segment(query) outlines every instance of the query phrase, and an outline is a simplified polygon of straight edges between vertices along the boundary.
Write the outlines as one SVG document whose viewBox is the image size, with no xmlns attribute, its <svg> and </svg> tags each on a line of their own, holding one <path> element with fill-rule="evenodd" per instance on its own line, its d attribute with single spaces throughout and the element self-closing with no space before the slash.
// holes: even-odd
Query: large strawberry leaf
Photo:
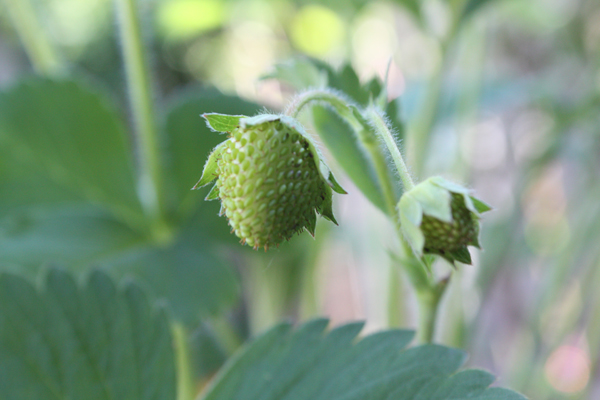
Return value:
<svg viewBox="0 0 600 400">
<path fill-rule="evenodd" d="M 465 361 L 466 354 L 459 350 L 436 345 L 429 345 L 406 348 L 413 336 L 412 332 L 399 330 L 386 331 L 356 339 L 363 325 L 359 323 L 345 325 L 325 333 L 328 320 L 317 320 L 308 323 L 293 331 L 288 324 L 279 325 L 255 340 L 230 361 L 204 396 L 202 400 L 248 400 L 252 399 L 271 400 L 337 400 L 382 399 L 409 400 L 455 400 L 466 399 L 489 400 L 524 400 L 523 396 L 505 389 L 488 387 L 494 380 L 493 376 L 482 370 L 458 370 Z"/>
<path fill-rule="evenodd" d="M 89 86 L 73 80 L 53 80 L 41 78 L 30 78 L 21 82 L 7 91 L 0 93 L 0 142 L 11 154 L 14 169 L 24 165 L 40 178 L 51 181 L 66 191 L 93 203 L 101 205 L 134 226 L 143 227 L 144 223 L 142 209 L 137 197 L 132 158 L 124 125 L 113 107 L 103 95 Z M 8 200 L 13 194 L 7 193 Z"/>
<path fill-rule="evenodd" d="M 41 265 L 51 263 L 63 266 L 71 271 L 86 272 L 90 266 L 99 266 L 111 271 L 112 276 L 134 276 L 150 286 L 157 296 L 166 300 L 175 318 L 195 324 L 199 315 L 216 314 L 231 306 L 238 298 L 238 282 L 229 265 L 220 257 L 223 241 L 238 244 L 224 220 L 218 217 L 218 205 L 205 202 L 201 193 L 191 191 L 206 155 L 220 138 L 209 130 L 200 114 L 208 111 L 253 114 L 259 107 L 235 97 L 224 96 L 215 90 L 190 92 L 168 109 L 165 131 L 165 178 L 173 236 L 171 242 L 157 244 L 148 236 L 143 214 L 137 200 L 131 157 L 124 126 L 115 108 L 95 89 L 78 81 L 29 78 L 0 94 L 0 270 L 10 270 L 35 276 Z"/>
<path fill-rule="evenodd" d="M 143 400 L 175 400 L 175 369 L 171 335 L 167 317 L 162 309 L 151 307 L 143 291 L 133 283 L 117 288 L 105 274 L 93 271 L 84 285 L 77 285 L 71 276 L 58 270 L 49 270 L 42 288 L 37 289 L 23 278 L 6 273 L 0 274 L 0 392 L 5 400 L 34 399 L 38 400 L 73 399 L 104 400 L 120 399 Z"/>
</svg>

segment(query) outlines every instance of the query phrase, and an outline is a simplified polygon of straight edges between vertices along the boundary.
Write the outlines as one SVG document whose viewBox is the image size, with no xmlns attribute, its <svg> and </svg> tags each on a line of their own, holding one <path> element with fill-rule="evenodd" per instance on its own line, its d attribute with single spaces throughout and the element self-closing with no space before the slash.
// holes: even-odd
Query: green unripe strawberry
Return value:
<svg viewBox="0 0 600 400">
<path fill-rule="evenodd" d="M 430 254 L 440 255 L 452 263 L 456 260 L 468 264 L 472 263 L 467 247 L 470 245 L 479 247 L 478 235 L 480 214 L 491 209 L 487 204 L 471 196 L 468 189 L 438 177 L 432 177 L 417 185 L 412 189 L 403 194 L 398 206 L 402 229 L 404 235 L 417 255 Z"/>
<path fill-rule="evenodd" d="M 217 114 L 205 114 L 211 128 L 228 132 L 230 138 L 216 147 L 206 163 L 202 178 L 194 188 L 202 186 L 217 178 L 216 183 L 206 200 L 219 198 L 222 204 L 221 213 L 226 215 L 233 230 L 242 242 L 256 248 L 273 246 L 289 239 L 306 228 L 313 236 L 316 223 L 316 211 L 336 224 L 332 211 L 332 189 L 340 193 L 345 193 L 335 180 L 310 138 L 296 121 L 286 116 L 262 115 L 250 118 L 239 116 L 228 116 Z"/>
</svg>

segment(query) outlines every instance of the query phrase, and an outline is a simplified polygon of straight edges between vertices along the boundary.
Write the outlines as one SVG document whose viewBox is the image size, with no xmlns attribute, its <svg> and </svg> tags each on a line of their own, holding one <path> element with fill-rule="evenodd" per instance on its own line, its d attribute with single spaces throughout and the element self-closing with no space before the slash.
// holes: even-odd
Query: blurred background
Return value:
<svg viewBox="0 0 600 400">
<path fill-rule="evenodd" d="M 441 309 L 437 342 L 469 351 L 469 365 L 488 369 L 500 377 L 500 384 L 521 391 L 532 399 L 599 399 L 600 391 L 600 0 L 363 1 L 255 0 L 145 0 L 140 2 L 159 109 L 184 88 L 207 88 L 279 111 L 293 95 L 295 87 L 275 79 L 262 79 L 278 64 L 303 56 L 320 59 L 339 69 L 348 62 L 362 83 L 387 74 L 389 98 L 401 97 L 400 111 L 409 131 L 425 132 L 427 144 L 421 154 L 410 149 L 410 138 L 404 141 L 416 179 L 438 174 L 472 187 L 494 210 L 483 217 L 482 252 L 473 250 L 474 266 L 462 266 L 454 272 Z M 200 359 L 199 375 L 211 373 L 246 334 L 260 332 L 285 317 L 300 321 L 319 314 L 330 317 L 334 325 L 353 320 L 366 320 L 368 333 L 391 326 L 415 327 L 415 301 L 400 271 L 390 271 L 389 251 L 398 246 L 392 226 L 331 160 L 332 166 L 349 196 L 335 196 L 334 208 L 340 227 L 320 220 L 315 241 L 305 233 L 290 244 L 263 254 L 249 251 L 228 239 L 221 254 L 241 284 L 240 297 L 202 323 L 190 323 L 191 344 Z M 32 0 L 42 31 L 70 71 L 104 87 L 116 104 L 125 104 L 126 95 L 114 6 L 110 0 Z M 12 0 L 4 0 L 0 12 L 0 90 L 7 90 L 32 69 L 16 28 L 19 18 L 10 13 Z M 21 255 L 6 255 L 23 241 L 10 236 L 15 216 L 0 213 L 0 254 L 2 267 L 16 272 L 35 262 Z M 48 251 L 35 259 L 36 265 L 51 262 L 69 263 Z M 450 273 L 450 267 L 441 261 L 435 270 L 441 277 Z M 88 257 L 81 262 L 103 266 L 103 259 Z M 202 207 L 204 192 L 195 194 L 194 203 Z M 227 229 L 224 217 L 216 222 Z M 206 332 L 216 332 L 210 342 Z"/>
</svg>

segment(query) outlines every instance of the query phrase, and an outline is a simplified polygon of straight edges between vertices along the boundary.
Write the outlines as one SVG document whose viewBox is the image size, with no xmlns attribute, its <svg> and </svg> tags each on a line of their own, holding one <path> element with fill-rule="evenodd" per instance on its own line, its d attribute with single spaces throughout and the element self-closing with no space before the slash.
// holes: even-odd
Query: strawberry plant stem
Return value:
<svg viewBox="0 0 600 400">
<path fill-rule="evenodd" d="M 176 358 L 177 382 L 177 400 L 192 400 L 195 396 L 195 388 L 194 377 L 192 373 L 190 355 L 189 340 L 189 336 L 185 327 L 179 323 L 174 323 L 172 326 L 172 332 Z"/>
<path fill-rule="evenodd" d="M 389 150 L 403 184 L 404 190 L 407 191 L 414 187 L 414 183 L 410 175 L 408 168 L 389 128 L 380 112 L 372 107 L 367 110 L 367 115 L 370 121 L 371 122 Z"/>
<path fill-rule="evenodd" d="M 35 71 L 40 75 L 51 76 L 57 75 L 62 71 L 63 67 L 59 58 L 56 54 L 47 36 L 43 31 L 40 26 L 39 20 L 32 5 L 30 0 L 5 0 L 6 8 L 19 37 Z"/>
<path fill-rule="evenodd" d="M 134 123 L 134 131 L 136 135 L 140 168 L 138 191 L 141 202 L 152 224 L 152 231 L 154 238 L 160 241 L 166 240 L 170 235 L 163 218 L 162 194 L 162 170 L 158 132 L 154 116 L 153 93 L 138 13 L 139 7 L 136 0 L 115 0 L 120 30 L 121 41 L 129 94 L 129 101 Z"/>
</svg>

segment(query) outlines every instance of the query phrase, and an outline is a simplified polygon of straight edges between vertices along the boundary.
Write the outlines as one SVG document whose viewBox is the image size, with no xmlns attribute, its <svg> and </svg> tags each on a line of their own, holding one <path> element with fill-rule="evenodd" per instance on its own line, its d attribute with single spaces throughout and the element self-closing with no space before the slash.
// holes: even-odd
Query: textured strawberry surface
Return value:
<svg viewBox="0 0 600 400">
<path fill-rule="evenodd" d="M 239 127 L 232 131 L 225 150 L 218 162 L 218 176 L 217 185 L 223 209 L 235 234 L 244 242 L 253 247 L 267 247 L 281 243 L 307 227 L 314 229 L 316 216 L 315 211 L 319 209 L 326 196 L 326 184 L 320 176 L 309 142 L 293 128 L 278 121 L 269 121 L 264 123 L 248 127 Z"/>
</svg>

